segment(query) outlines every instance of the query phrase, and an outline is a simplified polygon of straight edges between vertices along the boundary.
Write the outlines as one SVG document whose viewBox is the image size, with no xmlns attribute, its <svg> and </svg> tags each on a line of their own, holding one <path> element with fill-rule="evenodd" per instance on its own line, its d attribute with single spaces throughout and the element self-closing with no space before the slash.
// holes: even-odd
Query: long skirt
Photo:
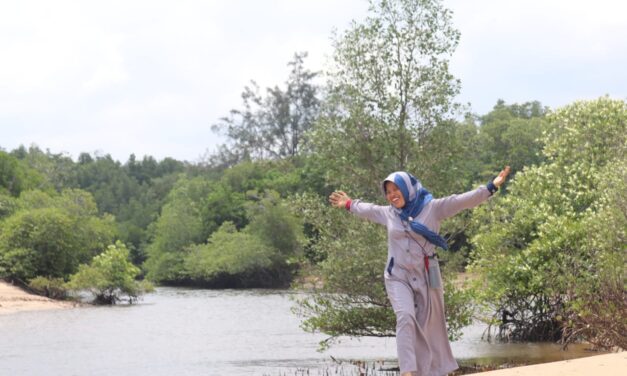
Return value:
<svg viewBox="0 0 627 376">
<path fill-rule="evenodd" d="M 385 272 L 385 283 L 387 294 L 396 315 L 396 336 L 399 364 L 401 373 L 408 372 L 418 376 L 439 376 L 448 374 L 458 368 L 457 363 L 452 354 L 446 327 L 443 293 L 442 288 L 433 288 L 428 286 L 428 276 L 423 267 L 418 270 L 406 270 L 400 267 L 395 267 L 392 274 Z M 443 286 L 438 276 L 440 286 Z"/>
</svg>

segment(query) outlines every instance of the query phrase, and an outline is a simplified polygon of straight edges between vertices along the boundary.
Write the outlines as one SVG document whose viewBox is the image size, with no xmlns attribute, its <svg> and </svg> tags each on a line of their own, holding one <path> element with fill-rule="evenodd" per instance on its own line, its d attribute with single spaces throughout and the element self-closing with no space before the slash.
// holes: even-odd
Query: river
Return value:
<svg viewBox="0 0 627 376">
<path fill-rule="evenodd" d="M 283 290 L 208 290 L 177 288 L 159 288 L 137 304 L 108 307 L 86 307 L 67 310 L 33 311 L 0 316 L 0 376 L 41 375 L 49 376 L 88 375 L 169 375 L 354 375 L 356 367 L 349 360 L 364 360 L 379 368 L 388 369 L 396 366 L 395 340 L 391 338 L 346 339 L 326 352 L 317 352 L 318 343 L 325 335 L 305 333 L 299 326 L 301 320 L 290 311 L 297 293 Z M 454 355 L 462 362 L 476 363 L 513 361 L 536 362 L 566 359 L 586 355 L 582 346 L 575 346 L 565 353 L 554 344 L 490 344 L 481 340 L 482 326 L 470 326 L 463 339 L 452 344 Z M 382 376 L 395 373 L 381 371 Z"/>
</svg>

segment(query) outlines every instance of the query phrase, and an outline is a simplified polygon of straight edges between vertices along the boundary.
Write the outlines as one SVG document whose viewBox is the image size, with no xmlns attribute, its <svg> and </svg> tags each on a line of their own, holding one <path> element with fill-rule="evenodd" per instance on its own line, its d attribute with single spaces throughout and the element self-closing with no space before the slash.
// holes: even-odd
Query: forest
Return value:
<svg viewBox="0 0 627 376">
<path fill-rule="evenodd" d="M 517 340 L 588 341 L 602 348 L 627 347 L 627 294 L 625 289 L 627 189 L 627 100 L 604 97 L 579 101 L 553 110 L 532 99 L 522 104 L 496 100 L 492 111 L 478 115 L 454 100 L 462 85 L 447 68 L 460 36 L 450 23 L 450 13 L 437 2 L 394 1 L 372 8 L 370 17 L 334 37 L 333 69 L 325 73 L 308 70 L 305 51 L 297 53 L 287 65 L 285 83 L 262 89 L 253 82 L 243 89 L 241 106 L 214 122 L 213 129 L 228 141 L 207 158 L 194 162 L 131 156 L 120 162 L 105 154 L 81 153 L 77 159 L 33 145 L 8 150 L 0 148 L 0 278 L 22 281 L 43 294 L 59 298 L 76 289 L 90 289 L 99 303 L 115 303 L 125 294 L 133 301 L 154 284 L 211 288 L 302 288 L 311 291 L 295 308 L 306 330 L 328 333 L 327 347 L 339 336 L 394 336 L 395 320 L 382 283 L 386 248 L 385 229 L 356 219 L 330 207 L 326 199 L 333 190 L 344 190 L 354 197 L 385 204 L 379 182 L 392 171 L 410 171 L 437 197 L 464 192 L 490 181 L 507 164 L 513 169 L 509 181 L 488 203 L 448 220 L 441 230 L 451 249 L 442 255 L 449 336 L 454 339 L 476 317 L 493 326 L 496 338 Z"/>
</svg>

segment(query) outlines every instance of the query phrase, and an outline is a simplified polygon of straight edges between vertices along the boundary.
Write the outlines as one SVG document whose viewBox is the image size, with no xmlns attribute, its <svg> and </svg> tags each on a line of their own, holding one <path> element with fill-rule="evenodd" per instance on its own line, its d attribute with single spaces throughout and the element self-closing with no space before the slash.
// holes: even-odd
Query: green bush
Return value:
<svg viewBox="0 0 627 376">
<path fill-rule="evenodd" d="M 288 205 L 282 201 L 278 193 L 269 190 L 263 199 L 249 204 L 248 209 L 249 223 L 244 231 L 257 238 L 266 245 L 275 249 L 282 259 L 289 259 L 294 257 L 300 255 L 305 241 L 303 230 L 303 223 L 301 219 L 291 211 Z"/>
<path fill-rule="evenodd" d="M 182 176 L 168 195 L 167 200 L 161 211 L 159 218 L 150 226 L 149 230 L 152 234 L 151 243 L 146 247 L 147 259 L 143 266 L 147 272 L 147 278 L 156 282 L 178 282 L 184 278 L 183 267 L 182 263 L 186 252 L 186 248 L 193 244 L 203 242 L 206 238 L 206 231 L 201 214 L 206 206 L 204 199 L 210 187 L 209 181 L 199 178 L 189 179 Z"/>
<path fill-rule="evenodd" d="M 123 243 L 117 241 L 114 245 L 110 245 L 105 252 L 93 258 L 90 265 L 81 265 L 77 273 L 71 276 L 70 280 L 67 285 L 69 289 L 76 291 L 79 290 L 88 290 L 94 297 L 94 303 L 99 304 L 114 304 L 121 300 L 123 296 L 127 296 L 130 304 L 137 300 L 141 295 L 154 289 L 147 281 L 137 282 L 136 278 L 141 271 L 129 261 L 129 251 Z"/>
<path fill-rule="evenodd" d="M 59 195 L 33 190 L 23 192 L 15 203 L 13 213 L 0 221 L 0 265 L 7 277 L 12 277 L 27 281 L 37 276 L 66 279 L 69 275 L 76 272 L 79 263 L 87 263 L 94 256 L 102 251 L 114 238 L 114 219 L 110 216 L 97 217 L 96 206 L 90 194 L 80 190 L 65 190 Z"/>
<path fill-rule="evenodd" d="M 190 247 L 189 254 L 185 260 L 185 269 L 191 279 L 197 284 L 212 287 L 274 287 L 286 284 L 285 278 L 289 282 L 291 276 L 286 278 L 285 271 L 277 265 L 278 257 L 277 250 L 267 245 L 255 236 L 243 231 L 237 231 L 233 223 L 225 222 L 211 237 L 207 243 Z"/>
<path fill-rule="evenodd" d="M 7 217 L 13 214 L 17 209 L 17 201 L 15 198 L 3 193 L 0 190 L 0 219 Z"/>
<path fill-rule="evenodd" d="M 64 212 L 55 208 L 41 208 L 43 209 L 22 210 L 4 221 L 2 230 L 0 230 L 0 253 L 3 261 L 11 276 L 24 280 L 28 280 L 39 275 L 44 275 L 61 278 L 74 272 L 80 261 L 86 261 L 90 258 L 83 253 L 84 249 L 75 235 L 72 219 Z"/>
<path fill-rule="evenodd" d="M 548 115 L 550 129 L 544 136 L 546 164 L 522 170 L 509 185 L 509 194 L 475 211 L 475 224 L 478 229 L 472 240 L 474 245 L 472 269 L 480 275 L 478 297 L 491 309 L 500 337 L 523 340 L 558 340 L 572 341 L 583 339 L 605 346 L 626 346 L 621 338 L 627 330 L 625 317 L 626 301 L 625 282 L 627 207 L 624 194 L 627 190 L 627 160 L 625 154 L 627 139 L 627 102 L 601 98 L 594 101 L 575 103 Z M 616 335 L 610 335 L 607 328 L 614 328 Z M 607 341 L 597 341 L 604 336 Z M 607 312 L 617 313 L 608 317 Z"/>
<path fill-rule="evenodd" d="M 65 299 L 68 295 L 68 291 L 66 287 L 65 282 L 62 278 L 56 278 L 36 277 L 29 282 L 28 286 L 36 292 L 47 297 L 54 299 Z"/>
</svg>

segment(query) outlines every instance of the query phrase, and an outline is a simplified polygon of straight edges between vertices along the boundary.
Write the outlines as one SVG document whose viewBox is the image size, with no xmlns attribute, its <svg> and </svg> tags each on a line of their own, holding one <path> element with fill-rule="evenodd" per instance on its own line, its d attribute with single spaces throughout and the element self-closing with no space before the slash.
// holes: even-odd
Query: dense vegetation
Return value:
<svg viewBox="0 0 627 376">
<path fill-rule="evenodd" d="M 627 304 L 624 275 L 626 262 L 625 248 L 627 231 L 626 205 L 627 179 L 626 149 L 627 143 L 627 102 L 602 98 L 595 101 L 575 103 L 555 111 L 548 118 L 549 128 L 542 138 L 544 146 L 542 153 L 547 161 L 543 164 L 524 168 L 510 186 L 508 195 L 496 205 L 485 206 L 473 214 L 476 227 L 473 238 L 472 268 L 481 277 L 477 282 L 481 287 L 476 295 L 491 308 L 498 320 L 499 336 L 517 339 L 535 338 L 546 340 L 571 340 L 584 333 L 588 340 L 601 346 L 612 345 L 627 346 L 624 335 L 627 331 Z"/>
<path fill-rule="evenodd" d="M 31 146 L 0 152 L 0 277 L 21 279 L 51 296 L 64 296 L 63 288 L 91 290 L 97 301 L 111 303 L 126 295 L 133 301 L 147 286 L 135 283 L 137 276 L 160 284 L 211 287 L 284 287 L 312 282 L 318 286 L 295 310 L 304 317 L 303 328 L 330 334 L 329 341 L 340 335 L 393 336 L 395 319 L 384 291 L 382 275 L 387 247 L 384 230 L 329 207 L 326 198 L 333 189 L 343 189 L 355 197 L 383 203 L 378 182 L 392 170 L 411 170 L 436 197 L 468 190 L 486 182 L 507 163 L 514 172 L 508 184 L 488 204 L 447 221 L 441 230 L 452 251 L 443 255 L 449 333 L 453 338 L 474 317 L 483 317 L 496 327 L 499 338 L 529 340 L 586 339 L 601 346 L 626 346 L 625 239 L 627 206 L 625 202 L 627 113 L 625 101 L 602 98 L 551 110 L 534 101 L 511 105 L 499 100 L 488 114 L 460 116 L 461 107 L 453 101 L 461 84 L 448 71 L 448 59 L 454 51 L 460 34 L 450 25 L 450 13 L 437 1 L 373 1 L 370 17 L 335 36 L 333 63 L 324 86 L 315 85 L 319 73 L 305 69 L 305 53 L 294 55 L 286 84 L 261 91 L 254 82 L 244 89 L 242 109 L 235 109 L 213 126 L 229 139 L 209 160 L 193 163 L 131 155 L 124 164 L 106 155 L 81 154 L 76 160 Z M 453 282 L 458 272 L 472 271 L 476 285 L 461 286 Z"/>
</svg>

